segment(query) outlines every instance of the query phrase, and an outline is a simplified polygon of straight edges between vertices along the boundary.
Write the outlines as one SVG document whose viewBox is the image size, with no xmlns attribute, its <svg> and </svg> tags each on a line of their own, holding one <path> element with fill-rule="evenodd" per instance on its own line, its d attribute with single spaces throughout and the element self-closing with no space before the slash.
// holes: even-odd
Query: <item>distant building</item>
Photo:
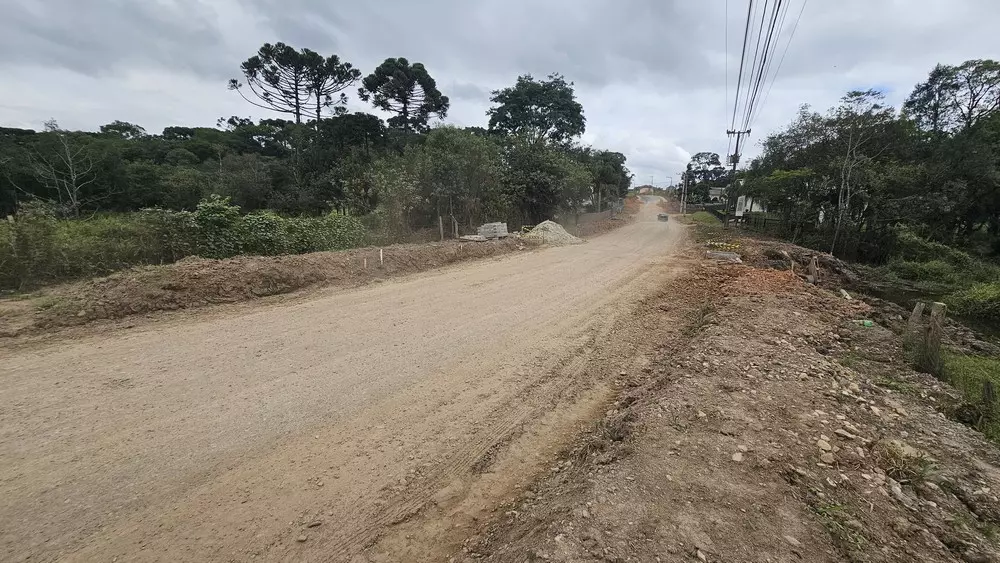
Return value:
<svg viewBox="0 0 1000 563">
<path fill-rule="evenodd" d="M 765 203 L 761 200 L 748 196 L 738 196 L 736 203 L 735 217 L 742 217 L 746 214 L 757 212 L 765 212 L 767 211 Z"/>
<path fill-rule="evenodd" d="M 710 201 L 719 202 L 723 201 L 725 197 L 726 187 L 715 187 L 713 188 L 709 188 L 709 194 L 708 196 Z"/>
</svg>

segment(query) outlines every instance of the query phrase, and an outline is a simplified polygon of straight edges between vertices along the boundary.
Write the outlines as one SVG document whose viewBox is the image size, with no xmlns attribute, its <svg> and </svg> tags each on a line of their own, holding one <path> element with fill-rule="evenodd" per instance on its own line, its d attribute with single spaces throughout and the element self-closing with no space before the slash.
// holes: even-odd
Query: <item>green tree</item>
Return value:
<svg viewBox="0 0 1000 563">
<path fill-rule="evenodd" d="M 454 127 L 445 126 L 432 130 L 420 150 L 427 156 L 422 179 L 428 200 L 434 202 L 438 214 L 448 214 L 472 227 L 479 223 L 504 218 L 507 204 L 501 194 L 499 172 L 501 163 L 499 148 L 494 141 Z"/>
<path fill-rule="evenodd" d="M 100 126 L 100 132 L 105 135 L 130 140 L 136 140 L 147 136 L 146 130 L 138 125 L 126 122 L 116 120 L 109 124 Z"/>
<path fill-rule="evenodd" d="M 363 79 L 359 94 L 362 100 L 369 101 L 377 108 L 396 114 L 386 122 L 389 126 L 401 129 L 406 132 L 427 130 L 429 120 L 433 114 L 441 118 L 446 117 L 450 102 L 438 89 L 435 82 L 422 63 L 415 63 L 411 65 L 407 59 L 401 57 L 387 59 L 369 75 Z"/>
<path fill-rule="evenodd" d="M 581 135 L 585 130 L 586 121 L 582 106 L 576 99 L 572 82 L 567 82 L 560 74 L 552 74 L 544 81 L 535 80 L 531 75 L 519 76 L 514 86 L 492 92 L 491 101 L 496 105 L 488 110 L 490 131 L 497 131 L 511 135 L 527 135 L 535 144 L 545 140 L 561 144 Z"/>
<path fill-rule="evenodd" d="M 1000 63 L 993 60 L 971 60 L 965 62 L 956 69 L 954 79 L 958 86 L 954 90 L 954 104 L 964 129 L 968 130 L 985 118 L 1000 108 Z"/>
<path fill-rule="evenodd" d="M 517 138 L 513 139 L 507 148 L 504 155 L 505 166 L 502 173 L 502 184 L 505 194 L 526 220 L 532 223 L 538 223 L 553 218 L 563 201 L 564 171 L 562 156 L 553 148 L 537 145 L 534 139 Z"/>
<path fill-rule="evenodd" d="M 914 120 L 918 127 L 936 137 L 947 131 L 951 130 L 955 125 L 955 117 L 953 110 L 955 91 L 958 86 L 956 80 L 956 69 L 950 66 L 938 64 L 931 72 L 927 81 L 918 84 L 903 105 L 904 115 Z"/>
<path fill-rule="evenodd" d="M 317 124 L 322 118 L 322 108 L 334 107 L 334 113 L 339 115 L 345 112 L 346 95 L 342 92 L 358 81 L 361 76 L 361 72 L 346 61 L 342 62 L 337 55 L 324 58 L 315 52 L 305 49 L 302 53 L 306 60 L 308 85 L 315 100 L 315 117 Z"/>
<path fill-rule="evenodd" d="M 712 187 L 718 187 L 723 181 L 727 180 L 727 173 L 721 162 L 720 156 L 716 153 L 712 152 L 699 152 L 692 156 L 688 170 L 690 174 L 689 180 L 697 184 L 703 182 Z"/>
<path fill-rule="evenodd" d="M 297 49 L 280 42 L 274 44 L 266 43 L 259 49 L 257 54 L 242 63 L 241 68 L 245 83 L 236 78 L 229 81 L 229 89 L 237 91 L 248 103 L 261 108 L 292 115 L 296 124 L 301 124 L 303 116 L 310 105 L 314 105 L 317 122 L 322 117 L 322 109 L 347 100 L 342 98 L 336 99 L 332 98 L 358 80 L 360 73 L 349 63 L 343 62 L 335 55 L 325 58 L 310 49 Z M 249 90 L 256 101 L 246 95 L 245 90 Z"/>
<path fill-rule="evenodd" d="M 958 130 L 968 130 L 1000 108 L 1000 63 L 993 60 L 969 60 L 957 66 L 937 65 L 928 76 L 928 80 L 917 85 L 904 104 L 903 109 L 905 115 L 912 118 L 921 129 L 929 132 L 935 137 Z"/>
</svg>

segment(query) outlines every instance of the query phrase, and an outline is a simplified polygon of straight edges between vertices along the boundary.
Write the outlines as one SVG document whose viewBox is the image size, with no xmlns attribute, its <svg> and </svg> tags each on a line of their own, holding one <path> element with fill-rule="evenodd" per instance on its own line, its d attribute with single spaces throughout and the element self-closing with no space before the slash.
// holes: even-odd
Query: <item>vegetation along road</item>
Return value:
<svg viewBox="0 0 1000 563">
<path fill-rule="evenodd" d="M 0 420 L 0 558 L 5 561 L 218 560 L 348 560 L 385 533 L 388 526 L 430 511 L 461 507 L 451 524 L 470 518 L 547 467 L 545 453 L 562 446 L 573 428 L 600 412 L 611 393 L 606 377 L 587 377 L 590 369 L 619 370 L 613 347 L 627 303 L 637 301 L 640 290 L 679 270 L 669 259 L 682 237 L 682 226 L 655 221 L 656 207 L 648 203 L 637 222 L 581 245 L 557 247 L 474 263 L 353 290 L 330 292 L 303 302 L 263 305 L 236 313 L 204 316 L 0 352 L 0 394 L 5 398 Z M 427 552 L 414 542 L 389 547 L 405 558 L 406 551 Z"/>
</svg>

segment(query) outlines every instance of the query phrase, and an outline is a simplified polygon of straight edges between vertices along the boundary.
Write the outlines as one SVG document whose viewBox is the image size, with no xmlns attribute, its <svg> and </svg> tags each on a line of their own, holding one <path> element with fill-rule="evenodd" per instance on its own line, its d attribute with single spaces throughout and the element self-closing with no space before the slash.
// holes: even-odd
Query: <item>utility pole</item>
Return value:
<svg viewBox="0 0 1000 563">
<path fill-rule="evenodd" d="M 733 200 L 731 188 L 735 185 L 736 177 L 736 171 L 741 155 L 740 151 L 742 138 L 750 134 L 752 130 L 748 129 L 744 131 L 727 130 L 727 135 L 731 137 L 735 134 L 736 140 L 734 151 L 730 157 L 730 161 L 732 165 L 732 173 L 730 185 L 726 192 L 726 211 L 724 224 L 724 228 L 728 228 L 729 224 L 730 210 L 732 206 Z"/>
<path fill-rule="evenodd" d="M 682 185 L 681 187 L 680 210 L 682 215 L 686 214 L 687 193 L 688 189 L 688 176 L 687 172 L 681 172 Z"/>
</svg>

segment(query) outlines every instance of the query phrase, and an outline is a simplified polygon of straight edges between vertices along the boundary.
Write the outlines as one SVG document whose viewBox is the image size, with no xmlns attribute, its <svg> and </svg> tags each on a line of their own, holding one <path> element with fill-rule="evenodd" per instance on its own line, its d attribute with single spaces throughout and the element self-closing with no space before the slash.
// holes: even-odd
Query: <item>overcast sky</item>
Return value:
<svg viewBox="0 0 1000 563">
<path fill-rule="evenodd" d="M 626 154 L 637 183 L 666 183 L 683 168 L 691 154 L 705 150 L 724 154 L 748 0 L 728 0 L 728 54 L 726 50 L 727 0 L 0 0 L 0 126 L 37 128 L 53 117 L 65 128 L 91 130 L 116 119 L 136 123 L 157 134 L 167 125 L 213 126 L 219 116 L 266 116 L 226 88 L 227 79 L 238 76 L 239 65 L 265 42 L 280 42 L 340 56 L 367 74 L 386 58 L 400 56 L 424 63 L 452 104 L 447 123 L 486 126 L 489 91 L 512 84 L 520 73 L 541 77 L 558 71 L 574 82 L 588 121 L 584 142 Z M 784 63 L 755 123 L 752 143 L 789 121 L 803 102 L 825 110 L 849 89 L 879 88 L 897 105 L 936 63 L 958 63 L 971 58 L 1000 58 L 995 26 L 1000 20 L 1000 2 L 989 0 L 813 0 L 807 4 Z M 803 0 L 792 0 L 779 47 L 781 52 Z M 367 110 L 352 88 L 352 109 Z"/>
</svg>

